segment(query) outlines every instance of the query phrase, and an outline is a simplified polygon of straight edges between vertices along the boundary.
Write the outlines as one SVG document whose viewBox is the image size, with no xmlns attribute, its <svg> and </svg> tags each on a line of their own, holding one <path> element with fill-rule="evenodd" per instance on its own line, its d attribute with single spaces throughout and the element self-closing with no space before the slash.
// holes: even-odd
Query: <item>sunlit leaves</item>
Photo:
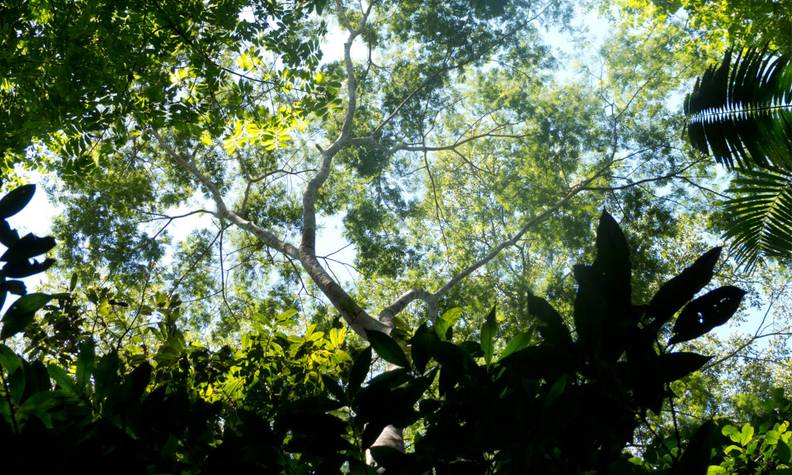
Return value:
<svg viewBox="0 0 792 475">
<path fill-rule="evenodd" d="M 434 331 L 441 340 L 446 340 L 448 337 L 448 332 L 462 315 L 463 311 L 462 308 L 454 307 L 456 308 L 449 309 L 434 322 Z"/>
</svg>

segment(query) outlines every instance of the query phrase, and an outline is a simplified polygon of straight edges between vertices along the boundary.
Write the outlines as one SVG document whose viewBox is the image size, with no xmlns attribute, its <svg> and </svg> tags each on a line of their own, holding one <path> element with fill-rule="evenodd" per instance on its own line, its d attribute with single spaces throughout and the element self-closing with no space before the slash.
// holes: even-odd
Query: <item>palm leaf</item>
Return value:
<svg viewBox="0 0 792 475">
<path fill-rule="evenodd" d="M 713 155 L 717 161 L 731 169 L 737 168 L 772 167 L 792 172 L 792 62 L 788 56 L 755 49 L 745 49 L 735 56 L 732 51 L 727 52 L 719 65 L 709 69 L 697 80 L 693 90 L 687 97 L 685 103 L 685 112 L 688 117 L 688 134 L 691 144 L 702 153 Z"/>
<path fill-rule="evenodd" d="M 727 225 L 725 237 L 732 239 L 737 261 L 750 269 L 755 265 L 760 255 L 764 255 L 784 258 L 792 256 L 792 173 L 779 170 L 744 170 L 732 183 L 731 191 L 735 197 L 724 203 L 727 216 L 733 218 Z"/>
</svg>

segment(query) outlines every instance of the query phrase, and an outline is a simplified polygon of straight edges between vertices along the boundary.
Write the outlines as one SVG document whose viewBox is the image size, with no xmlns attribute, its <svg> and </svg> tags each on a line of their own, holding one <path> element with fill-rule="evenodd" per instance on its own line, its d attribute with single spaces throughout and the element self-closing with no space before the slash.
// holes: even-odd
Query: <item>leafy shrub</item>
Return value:
<svg viewBox="0 0 792 475">
<path fill-rule="evenodd" d="M 725 286 L 695 297 L 710 281 L 721 249 L 712 249 L 677 276 L 664 284 L 647 304 L 632 303 L 630 258 L 626 239 L 611 216 L 603 212 L 597 231 L 595 262 L 573 269 L 578 285 L 571 331 L 563 317 L 543 298 L 530 296 L 529 306 L 542 338 L 538 345 L 528 333 L 517 335 L 495 356 L 496 323 L 494 309 L 483 323 L 478 341 L 454 342 L 454 312 L 419 327 L 407 341 L 400 342 L 383 333 L 368 332 L 370 346 L 351 359 L 342 347 L 345 331 L 334 328 L 326 334 L 310 327 L 302 337 L 264 330 L 246 335 L 238 351 L 225 347 L 214 351 L 197 344 L 188 344 L 173 321 L 160 325 L 161 344 L 154 354 L 141 363 L 124 359 L 116 349 L 100 355 L 92 338 L 80 339 L 72 366 L 51 357 L 29 361 L 5 344 L 0 344 L 3 401 L 0 405 L 0 434 L 6 468 L 36 472 L 81 471 L 183 473 L 257 472 L 268 473 L 373 473 L 364 462 L 366 449 L 390 473 L 642 473 L 650 466 L 624 450 L 647 411 L 659 412 L 673 382 L 701 368 L 710 357 L 671 350 L 674 344 L 696 338 L 728 320 L 739 306 L 744 291 Z M 32 325 L 36 311 L 69 295 L 28 294 L 17 279 L 46 269 L 53 261 L 30 261 L 56 245 L 51 238 L 19 237 L 4 219 L 22 209 L 32 195 L 32 187 L 21 187 L 0 200 L 0 242 L 7 246 L 1 291 L 23 294 L 5 313 L 0 337 L 5 341 Z M 692 435 L 686 452 L 660 470 L 704 473 L 712 460 L 723 462 L 724 470 L 742 469 L 755 452 L 785 458 L 789 431 L 782 423 L 766 429 L 760 441 L 742 443 L 747 429 L 721 428 L 725 435 L 741 443 L 713 459 L 710 454 L 718 442 L 716 426 L 709 422 Z M 388 426 L 411 429 L 415 435 L 407 454 L 387 446 L 372 446 L 383 429 Z M 369 379 L 374 351 L 393 368 Z M 36 448 L 47 456 L 23 456 Z M 665 329 L 679 311 L 670 333 Z"/>
</svg>

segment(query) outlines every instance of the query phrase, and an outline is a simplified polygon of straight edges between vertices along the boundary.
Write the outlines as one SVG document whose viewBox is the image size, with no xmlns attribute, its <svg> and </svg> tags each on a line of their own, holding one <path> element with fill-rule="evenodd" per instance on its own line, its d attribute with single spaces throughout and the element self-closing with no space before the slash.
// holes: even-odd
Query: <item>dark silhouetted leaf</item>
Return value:
<svg viewBox="0 0 792 475">
<path fill-rule="evenodd" d="M 0 338 L 4 339 L 17 333 L 22 332 L 33 319 L 36 311 L 43 307 L 52 299 L 51 295 L 43 293 L 33 293 L 21 297 L 14 302 L 6 312 L 2 319 L 3 324 L 2 331 L 0 331 Z"/>
<path fill-rule="evenodd" d="M 353 395 L 357 393 L 368 374 L 371 363 L 372 355 L 372 351 L 371 347 L 367 347 L 356 357 L 349 374 L 348 389 L 348 394 Z"/>
<path fill-rule="evenodd" d="M 82 388 L 86 387 L 89 382 L 94 369 L 95 361 L 96 363 L 95 343 L 92 339 L 88 339 L 81 344 L 77 359 L 76 370 L 76 381 L 78 386 Z"/>
<path fill-rule="evenodd" d="M 326 390 L 334 397 L 339 401 L 342 402 L 346 401 L 346 397 L 340 384 L 332 377 L 323 373 L 321 376 L 323 384 Z"/>
<path fill-rule="evenodd" d="M 493 306 L 482 325 L 480 332 L 480 343 L 484 356 L 486 364 L 490 364 L 493 355 L 494 347 L 494 338 L 497 331 L 496 314 L 496 308 Z"/>
<path fill-rule="evenodd" d="M 672 473 L 677 474 L 705 474 L 712 458 L 712 452 L 717 440 L 717 432 L 715 424 L 711 421 L 707 421 L 698 428 L 691 438 L 681 457 L 672 469 Z"/>
<path fill-rule="evenodd" d="M 410 350 L 413 363 L 415 367 L 419 372 L 423 373 L 434 349 L 441 341 L 434 331 L 430 330 L 425 322 L 415 332 L 413 336 L 410 340 Z"/>
<path fill-rule="evenodd" d="M 568 347 L 572 345 L 572 340 L 568 329 L 564 323 L 560 314 L 545 300 L 539 297 L 529 294 L 528 299 L 529 314 L 536 316 L 539 322 L 539 331 L 545 342 L 550 345 Z"/>
<path fill-rule="evenodd" d="M 26 294 L 26 287 L 24 282 L 20 281 L 13 280 L 10 280 L 0 283 L 0 291 L 6 291 L 20 296 Z"/>
<path fill-rule="evenodd" d="M 659 370 L 663 382 L 672 382 L 682 378 L 698 370 L 706 364 L 712 357 L 690 352 L 676 352 L 672 353 L 663 354 L 659 356 Z"/>
<path fill-rule="evenodd" d="M 48 252 L 55 247 L 56 243 L 54 238 L 50 237 L 39 237 L 29 233 L 17 241 L 0 257 L 0 261 L 11 261 L 28 259 Z"/>
<path fill-rule="evenodd" d="M 366 334 L 369 342 L 378 355 L 388 362 L 401 367 L 409 368 L 409 362 L 404 352 L 397 342 L 384 333 L 373 330 L 368 330 Z"/>
<path fill-rule="evenodd" d="M 702 153 L 712 155 L 722 164 L 731 169 L 737 167 L 748 169 L 754 166 L 792 170 L 792 156 L 789 152 L 789 147 L 792 142 L 792 128 L 788 126 L 792 113 L 792 106 L 787 104 L 792 90 L 792 75 L 788 71 L 792 64 L 789 56 L 755 48 L 740 50 L 736 56 L 730 49 L 724 56 L 721 64 L 710 68 L 699 78 L 685 102 L 685 112 L 688 116 L 688 134 L 690 143 Z"/>
<path fill-rule="evenodd" d="M 596 242 L 597 255 L 593 265 L 597 272 L 609 280 L 609 284 L 617 289 L 629 299 L 631 271 L 629 248 L 625 237 L 617 222 L 608 212 L 603 210 L 598 224 Z"/>
<path fill-rule="evenodd" d="M 35 262 L 27 260 L 10 261 L 2 268 L 6 276 L 14 278 L 21 278 L 28 277 L 35 274 L 43 272 L 53 265 L 56 261 L 50 258 L 48 258 L 41 262 Z"/>
<path fill-rule="evenodd" d="M 7 247 L 12 246 L 15 242 L 19 240 L 19 236 L 17 231 L 12 229 L 7 221 L 3 219 L 0 219 L 0 242 Z"/>
<path fill-rule="evenodd" d="M 685 269 L 678 275 L 663 284 L 650 301 L 648 311 L 654 318 L 654 324 L 659 330 L 659 326 L 666 322 L 701 290 L 709 283 L 713 275 L 713 271 L 721 253 L 721 247 L 715 247 L 701 256 L 690 266 Z"/>
<path fill-rule="evenodd" d="M 689 303 L 682 311 L 674 326 L 669 344 L 691 340 L 706 333 L 712 329 L 727 322 L 737 310 L 746 291 L 732 286 L 724 286 L 709 292 Z"/>
<path fill-rule="evenodd" d="M 5 219 L 16 214 L 26 206 L 32 198 L 35 192 L 36 186 L 32 184 L 29 184 L 18 187 L 7 194 L 0 200 L 0 219 Z"/>
<path fill-rule="evenodd" d="M 409 463 L 409 459 L 408 455 L 392 447 L 386 446 L 374 446 L 370 448 L 370 450 L 373 457 L 379 466 L 383 467 L 387 470 L 397 473 L 407 473 L 407 467 Z"/>
</svg>

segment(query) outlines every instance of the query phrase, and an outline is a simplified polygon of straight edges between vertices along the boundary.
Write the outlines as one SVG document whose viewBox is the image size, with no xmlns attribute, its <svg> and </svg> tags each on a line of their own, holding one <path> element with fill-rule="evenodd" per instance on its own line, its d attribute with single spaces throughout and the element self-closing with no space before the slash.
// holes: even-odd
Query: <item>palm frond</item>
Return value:
<svg viewBox="0 0 792 475">
<path fill-rule="evenodd" d="M 737 262 L 749 269 L 754 267 L 760 255 L 787 258 L 792 255 L 792 173 L 778 170 L 744 170 L 732 183 L 731 193 L 736 197 L 724 202 L 727 216 L 731 216 L 731 222 L 727 224 L 725 237 L 731 238 Z"/>
<path fill-rule="evenodd" d="M 697 81 L 692 92 L 686 97 L 685 112 L 688 117 L 688 135 L 691 144 L 703 153 L 713 155 L 718 162 L 731 169 L 737 168 L 772 167 L 792 172 L 792 57 L 757 49 L 745 49 L 734 55 L 732 51 L 726 53 L 720 65 L 710 68 Z"/>
</svg>

